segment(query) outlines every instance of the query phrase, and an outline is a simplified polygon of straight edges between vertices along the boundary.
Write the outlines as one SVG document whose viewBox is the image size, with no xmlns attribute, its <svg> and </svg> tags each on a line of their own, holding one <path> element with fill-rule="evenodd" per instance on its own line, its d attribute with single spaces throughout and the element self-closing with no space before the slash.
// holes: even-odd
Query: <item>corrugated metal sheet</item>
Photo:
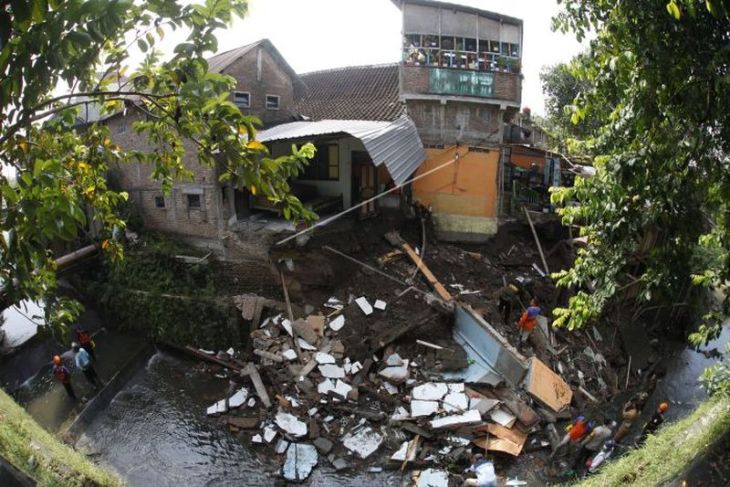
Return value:
<svg viewBox="0 0 730 487">
<path fill-rule="evenodd" d="M 262 142 L 269 142 L 284 140 L 304 139 L 321 135 L 345 133 L 361 140 L 372 160 L 375 166 L 385 165 L 396 185 L 403 184 L 418 168 L 426 158 L 426 154 L 415 126 L 409 117 L 404 116 L 393 122 L 388 122 L 353 120 L 325 120 L 314 122 L 294 122 L 277 126 L 258 133 L 258 139 Z"/>
</svg>

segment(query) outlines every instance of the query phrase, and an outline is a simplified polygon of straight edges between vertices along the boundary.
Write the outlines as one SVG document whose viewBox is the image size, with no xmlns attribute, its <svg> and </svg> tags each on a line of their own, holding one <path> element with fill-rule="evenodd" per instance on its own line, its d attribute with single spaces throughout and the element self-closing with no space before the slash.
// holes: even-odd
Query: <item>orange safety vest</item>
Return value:
<svg viewBox="0 0 730 487">
<path fill-rule="evenodd" d="M 528 312 L 526 309 L 521 316 L 519 321 L 519 325 L 521 329 L 527 332 L 531 332 L 537 324 L 537 318 L 528 316 Z"/>
</svg>

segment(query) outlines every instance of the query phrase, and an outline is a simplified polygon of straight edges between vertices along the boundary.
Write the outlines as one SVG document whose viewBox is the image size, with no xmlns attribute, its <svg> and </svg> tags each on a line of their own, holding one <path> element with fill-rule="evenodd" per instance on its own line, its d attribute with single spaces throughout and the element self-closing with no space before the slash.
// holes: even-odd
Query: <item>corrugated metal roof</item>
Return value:
<svg viewBox="0 0 730 487">
<path fill-rule="evenodd" d="M 258 139 L 262 142 L 270 142 L 280 140 L 300 139 L 322 135 L 340 133 L 346 133 L 362 141 L 375 166 L 385 165 L 396 185 L 403 184 L 418 168 L 426 158 L 426 154 L 415 126 L 409 117 L 404 116 L 392 122 L 353 120 L 325 120 L 313 122 L 302 121 L 283 124 L 258 133 Z"/>
</svg>

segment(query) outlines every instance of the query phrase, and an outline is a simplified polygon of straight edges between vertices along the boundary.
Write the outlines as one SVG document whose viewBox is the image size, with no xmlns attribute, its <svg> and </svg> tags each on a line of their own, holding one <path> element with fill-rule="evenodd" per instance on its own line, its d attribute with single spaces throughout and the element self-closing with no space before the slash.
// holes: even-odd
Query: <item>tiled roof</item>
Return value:
<svg viewBox="0 0 730 487">
<path fill-rule="evenodd" d="M 300 74 L 300 78 L 307 87 L 306 96 L 299 100 L 295 108 L 295 112 L 315 120 L 355 120 L 394 121 L 405 113 L 405 106 L 399 99 L 398 64 L 385 64 L 339 68 L 323 71 Z"/>
</svg>

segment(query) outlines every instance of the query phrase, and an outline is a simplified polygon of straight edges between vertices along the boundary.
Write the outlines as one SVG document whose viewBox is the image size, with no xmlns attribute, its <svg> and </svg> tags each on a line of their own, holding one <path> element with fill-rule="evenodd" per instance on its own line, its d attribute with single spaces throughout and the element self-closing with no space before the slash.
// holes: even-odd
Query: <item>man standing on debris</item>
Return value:
<svg viewBox="0 0 730 487">
<path fill-rule="evenodd" d="M 59 355 L 55 355 L 52 360 L 53 362 L 53 374 L 56 379 L 63 385 L 69 397 L 75 401 L 77 400 L 74 390 L 71 383 L 71 375 L 68 369 L 64 366 L 61 358 Z"/>
<path fill-rule="evenodd" d="M 576 443 L 580 441 L 585 436 L 588 431 L 588 422 L 584 416 L 578 416 L 572 424 L 568 426 L 568 430 L 567 432 L 561 441 L 553 450 L 550 456 L 552 458 L 564 446 L 571 442 Z"/>
<path fill-rule="evenodd" d="M 610 439 L 613 433 L 612 426 L 614 426 L 614 422 L 609 419 L 605 419 L 603 424 L 596 427 L 581 443 L 581 447 L 575 460 L 573 469 L 578 470 L 582 469 L 589 458 L 599 452 L 605 441 Z"/>
<path fill-rule="evenodd" d="M 618 444 L 628 433 L 639 415 L 639 411 L 635 403 L 630 400 L 624 406 L 622 414 L 623 420 L 616 433 L 613 439 Z"/>
<path fill-rule="evenodd" d="M 537 318 L 541 311 L 541 309 L 538 305 L 536 299 L 532 298 L 530 302 L 530 306 L 525 310 L 519 320 L 518 324 L 521 330 L 519 344 L 520 347 L 528 339 L 530 334 L 536 325 L 537 323 Z"/>
<path fill-rule="evenodd" d="M 663 402 L 659 405 L 657 410 L 646 425 L 645 425 L 641 435 L 638 441 L 639 444 L 643 444 L 646 440 L 649 434 L 655 434 L 658 429 L 664 421 L 664 413 L 668 410 L 669 406 L 668 402 Z"/>
<path fill-rule="evenodd" d="M 511 283 L 497 290 L 494 294 L 494 298 L 498 299 L 498 310 L 501 314 L 504 324 L 508 325 L 510 321 L 510 318 L 513 307 L 518 304 L 518 299 L 519 290 L 518 286 L 513 283 Z"/>
<path fill-rule="evenodd" d="M 464 472 L 466 473 L 473 472 L 478 477 L 475 479 L 471 478 L 464 480 L 460 487 L 497 487 L 496 476 L 493 463 L 491 461 L 487 461 L 481 453 L 477 453 L 474 457 L 472 466 Z"/>
<path fill-rule="evenodd" d="M 73 341 L 72 346 L 75 356 L 75 361 L 76 367 L 80 369 L 93 387 L 98 388 L 103 385 L 96 372 L 92 363 L 89 353 L 77 343 Z"/>
</svg>

